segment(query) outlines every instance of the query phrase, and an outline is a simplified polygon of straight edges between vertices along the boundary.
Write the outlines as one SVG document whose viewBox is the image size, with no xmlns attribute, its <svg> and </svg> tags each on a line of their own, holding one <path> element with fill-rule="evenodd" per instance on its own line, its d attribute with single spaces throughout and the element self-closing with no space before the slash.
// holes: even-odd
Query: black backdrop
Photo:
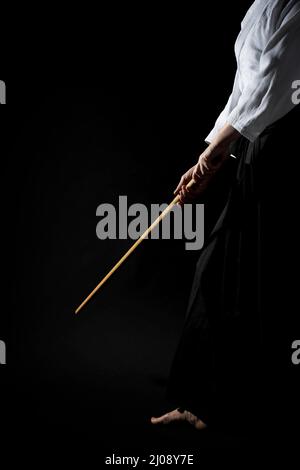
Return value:
<svg viewBox="0 0 300 470">
<path fill-rule="evenodd" d="M 1 368 L 1 376 L 7 379 L 3 403 L 9 403 L 6 435 L 30 452 L 31 447 L 67 448 L 77 455 L 80 449 L 96 450 L 100 462 L 113 452 L 128 453 L 130 449 L 171 449 L 174 443 L 177 451 L 239 447 L 245 444 L 242 437 L 226 433 L 197 436 L 189 429 L 151 429 L 149 416 L 166 410 L 163 388 L 180 333 L 197 253 L 184 251 L 184 241 L 153 240 L 145 242 L 78 317 L 74 317 L 74 309 L 130 245 L 131 241 L 113 240 L 100 241 L 96 237 L 96 207 L 103 202 L 116 203 L 119 195 L 128 195 L 128 202 L 157 203 L 168 202 L 182 172 L 191 166 L 204 146 L 204 139 L 226 101 L 231 89 L 235 68 L 233 44 L 246 8 L 252 2 L 236 3 L 232 5 L 201 3 L 200 10 L 181 17 L 181 12 L 143 14 L 135 30 L 125 21 L 120 31 L 114 22 L 103 32 L 103 19 L 93 54 L 87 45 L 73 69 L 48 57 L 51 66 L 41 68 L 39 58 L 21 74 L 8 71 L 3 78 L 7 85 L 7 105 L 1 109 L 3 137 L 2 180 L 2 271 L 4 276 L 0 338 L 7 342 L 7 365 Z M 212 225 L 226 189 L 226 183 L 213 189 L 205 215 L 206 231 Z M 114 27 L 114 38 L 109 27 Z"/>
</svg>

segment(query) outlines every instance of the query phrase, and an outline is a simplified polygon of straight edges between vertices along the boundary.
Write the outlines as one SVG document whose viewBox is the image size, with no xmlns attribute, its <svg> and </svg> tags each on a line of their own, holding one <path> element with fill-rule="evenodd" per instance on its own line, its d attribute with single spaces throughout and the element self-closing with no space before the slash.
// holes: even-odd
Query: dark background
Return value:
<svg viewBox="0 0 300 470">
<path fill-rule="evenodd" d="M 257 448 L 258 442 L 232 432 L 209 432 L 200 435 L 188 428 L 152 428 L 148 421 L 151 416 L 169 410 L 164 398 L 164 387 L 182 325 L 195 263 L 199 253 L 184 251 L 184 241 L 146 240 L 81 313 L 76 318 L 73 311 L 133 242 L 129 240 L 98 240 L 96 236 L 96 207 L 103 202 L 117 203 L 118 195 L 128 195 L 128 203 L 161 203 L 169 201 L 182 173 L 189 168 L 205 145 L 203 141 L 225 103 L 231 90 L 235 69 L 233 45 L 246 9 L 251 2 L 239 2 L 232 5 L 201 4 L 196 12 L 143 12 L 135 11 L 135 15 L 140 15 L 138 24 L 113 20 L 107 25 L 103 16 L 97 34 L 96 51 L 88 55 L 89 47 L 82 51 L 74 68 L 68 66 L 69 53 L 55 66 L 40 64 L 38 57 L 22 74 L 8 73 L 0 77 L 7 83 L 7 106 L 1 108 L 2 141 L 5 149 L 2 160 L 2 256 L 3 290 L 0 338 L 7 342 L 7 366 L 1 368 L 3 399 L 8 416 L 6 435 L 26 453 L 33 447 L 43 448 L 50 455 L 54 449 L 66 449 L 76 456 L 81 452 L 96 453 L 100 462 L 104 456 L 119 452 L 124 455 L 152 451 L 177 449 L 178 454 L 188 448 L 195 453 L 218 449 Z M 207 232 L 215 219 L 226 192 L 225 173 L 219 189 L 213 188 L 207 199 L 205 221 Z M 76 46 L 72 43 L 72 52 L 76 57 Z"/>
</svg>

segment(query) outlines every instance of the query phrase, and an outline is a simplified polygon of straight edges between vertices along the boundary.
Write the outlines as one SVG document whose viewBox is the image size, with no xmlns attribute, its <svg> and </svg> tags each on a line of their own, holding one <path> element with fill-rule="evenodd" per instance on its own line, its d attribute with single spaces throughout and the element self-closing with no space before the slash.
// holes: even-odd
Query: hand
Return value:
<svg viewBox="0 0 300 470">
<path fill-rule="evenodd" d="M 175 194 L 180 196 L 179 205 L 183 205 L 185 203 L 190 201 L 195 197 L 204 192 L 215 174 L 229 157 L 230 153 L 230 144 L 240 137 L 241 134 L 234 128 L 230 125 L 226 124 L 207 148 L 200 156 L 196 165 L 189 169 L 182 177 L 174 193 Z M 192 178 L 196 182 L 189 188 L 186 187 Z"/>
<path fill-rule="evenodd" d="M 175 195 L 179 194 L 180 198 L 178 204 L 182 206 L 184 203 L 191 202 L 196 197 L 203 193 L 207 188 L 212 178 L 222 165 L 225 160 L 229 157 L 229 153 L 228 149 L 209 146 L 200 156 L 196 165 L 190 168 L 182 177 L 174 193 Z M 189 188 L 186 187 L 192 178 L 196 182 Z"/>
</svg>

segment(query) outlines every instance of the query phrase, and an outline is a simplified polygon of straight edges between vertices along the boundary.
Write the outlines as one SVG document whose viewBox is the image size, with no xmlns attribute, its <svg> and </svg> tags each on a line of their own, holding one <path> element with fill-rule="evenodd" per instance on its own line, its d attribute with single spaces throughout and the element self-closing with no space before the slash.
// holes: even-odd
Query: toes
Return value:
<svg viewBox="0 0 300 470">
<path fill-rule="evenodd" d="M 151 417 L 151 423 L 153 424 L 157 424 L 159 422 L 159 418 L 153 417 Z"/>
<path fill-rule="evenodd" d="M 204 422 L 199 419 L 195 422 L 195 424 L 194 425 L 197 430 L 201 430 L 206 428 L 207 426 Z"/>
<path fill-rule="evenodd" d="M 205 423 L 199 419 L 197 423 L 196 422 L 195 427 L 199 432 L 201 429 L 205 429 L 207 427 Z"/>
<path fill-rule="evenodd" d="M 184 418 L 182 414 L 176 409 L 163 415 L 159 417 L 152 417 L 151 419 L 151 423 L 154 424 L 167 424 L 174 421 L 183 420 Z"/>
<path fill-rule="evenodd" d="M 154 424 L 158 424 L 162 423 L 164 424 L 168 422 L 169 415 L 168 413 L 164 415 L 159 417 L 152 417 L 151 419 L 151 423 Z"/>
<path fill-rule="evenodd" d="M 188 411 L 186 413 L 186 418 L 188 422 L 198 430 L 201 430 L 206 428 L 207 427 L 205 423 L 195 415 Z"/>
<path fill-rule="evenodd" d="M 151 419 L 151 423 L 154 424 L 166 424 L 179 421 L 184 421 L 187 419 L 186 412 L 181 412 L 177 410 L 179 409 L 176 409 L 159 417 L 152 417 Z M 197 419 L 196 417 L 193 418 Z"/>
</svg>

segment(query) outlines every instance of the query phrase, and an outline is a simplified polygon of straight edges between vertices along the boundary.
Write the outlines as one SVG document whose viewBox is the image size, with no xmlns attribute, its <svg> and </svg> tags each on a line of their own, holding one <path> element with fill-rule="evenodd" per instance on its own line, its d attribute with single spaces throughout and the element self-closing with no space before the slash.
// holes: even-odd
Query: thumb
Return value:
<svg viewBox="0 0 300 470">
<path fill-rule="evenodd" d="M 184 183 L 184 179 L 182 177 L 174 192 L 172 193 L 175 195 L 177 195 L 180 191 L 181 188 Z"/>
</svg>

